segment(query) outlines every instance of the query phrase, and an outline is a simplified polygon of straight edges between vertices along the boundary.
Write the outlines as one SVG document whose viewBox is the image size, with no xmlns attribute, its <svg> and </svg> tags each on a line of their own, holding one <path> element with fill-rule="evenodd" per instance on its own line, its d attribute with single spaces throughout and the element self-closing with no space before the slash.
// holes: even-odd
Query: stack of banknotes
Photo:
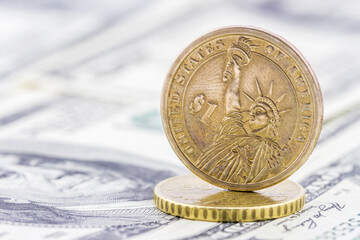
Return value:
<svg viewBox="0 0 360 240">
<path fill-rule="evenodd" d="M 125 1 L 39 1 L 9 1 L 0 3 L 0 184 L 0 239 L 233 239 L 271 240 L 278 239 L 360 239 L 360 82 L 358 78 L 360 74 L 360 19 L 358 2 L 337 0 L 325 2 L 265 0 L 247 1 L 147 1 L 143 0 Z M 217 28 L 232 25 L 248 25 L 264 28 L 283 36 L 301 51 L 312 67 L 319 81 L 324 99 L 324 124 L 317 146 L 307 162 L 290 179 L 302 185 L 306 192 L 306 203 L 303 209 L 294 215 L 274 220 L 243 223 L 219 223 L 187 220 L 168 215 L 158 210 L 153 203 L 153 189 L 158 182 L 173 176 L 190 173 L 172 151 L 161 125 L 160 110 L 161 89 L 168 70 L 176 57 L 190 42 L 205 33 Z"/>
</svg>

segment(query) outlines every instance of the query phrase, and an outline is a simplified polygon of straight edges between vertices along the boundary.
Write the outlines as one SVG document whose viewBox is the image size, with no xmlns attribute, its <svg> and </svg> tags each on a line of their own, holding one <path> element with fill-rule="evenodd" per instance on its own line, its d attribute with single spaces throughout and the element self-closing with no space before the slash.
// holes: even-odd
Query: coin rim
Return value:
<svg viewBox="0 0 360 240">
<path fill-rule="evenodd" d="M 292 198 L 280 203 L 273 204 L 262 206 L 245 207 L 243 206 L 222 207 L 198 205 L 189 203 L 183 203 L 178 201 L 167 199 L 167 197 L 161 189 L 162 185 L 177 178 L 196 177 L 192 175 L 185 175 L 181 176 L 177 176 L 166 179 L 156 185 L 154 192 L 154 202 L 156 207 L 160 210 L 168 214 L 189 219 L 216 222 L 244 222 L 262 220 L 273 219 L 288 216 L 302 209 L 305 203 L 305 190 L 301 185 L 290 180 L 287 181 L 298 187 L 299 191 L 297 195 Z M 207 212 L 207 217 L 205 218 L 203 213 L 201 216 L 200 212 L 204 213 L 205 209 Z M 235 211 L 236 219 L 231 219 Z M 291 207 L 289 206 L 293 204 L 292 212 L 290 211 Z M 214 218 L 212 212 L 216 212 L 216 213 Z M 285 213 L 285 207 L 286 205 L 287 212 Z M 195 215 L 195 210 L 199 213 Z M 242 215 L 244 211 L 246 215 Z M 278 212 L 280 206 L 280 213 Z M 222 214 L 226 212 L 225 216 Z M 254 212 L 254 215 L 250 214 Z"/>
<path fill-rule="evenodd" d="M 163 85 L 161 99 L 161 114 L 162 124 L 167 138 L 171 146 L 178 157 L 189 170 L 202 179 L 221 188 L 240 191 L 251 191 L 266 188 L 274 185 L 286 179 L 299 169 L 308 159 L 314 148 L 317 142 L 321 131 L 323 119 L 323 99 L 319 84 L 313 69 L 298 49 L 282 37 L 267 30 L 256 27 L 244 26 L 230 26 L 212 31 L 198 38 L 191 43 L 181 52 L 172 65 L 167 75 Z M 170 129 L 169 119 L 166 110 L 168 95 L 172 80 L 174 74 L 186 56 L 195 48 L 208 39 L 231 34 L 247 34 L 270 40 L 262 36 L 264 35 L 278 41 L 272 41 L 276 46 L 283 45 L 291 50 L 295 54 L 290 56 L 293 61 L 300 66 L 302 61 L 304 67 L 302 74 L 311 81 L 308 83 L 314 103 L 314 115 L 313 126 L 307 140 L 306 145 L 298 156 L 284 171 L 273 177 L 265 180 L 266 183 L 262 182 L 242 184 L 229 183 L 210 176 L 204 173 L 195 166 L 185 155 L 178 146 Z"/>
</svg>

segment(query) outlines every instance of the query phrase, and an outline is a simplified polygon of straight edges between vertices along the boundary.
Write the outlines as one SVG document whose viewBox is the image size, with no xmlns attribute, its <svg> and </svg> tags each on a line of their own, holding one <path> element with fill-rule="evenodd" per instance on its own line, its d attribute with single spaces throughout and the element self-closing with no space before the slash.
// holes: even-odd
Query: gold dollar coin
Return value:
<svg viewBox="0 0 360 240">
<path fill-rule="evenodd" d="M 162 211 L 172 215 L 190 219 L 198 220 L 228 222 L 240 222 L 262 220 L 283 217 L 295 213 L 303 208 L 305 200 L 305 191 L 300 185 L 288 180 L 274 186 L 254 192 L 248 192 L 230 191 L 219 188 L 208 183 L 192 175 L 186 176 L 179 176 L 167 179 L 157 185 L 154 191 L 154 195 L 155 205 Z"/>
<path fill-rule="evenodd" d="M 317 141 L 322 124 L 323 112 L 322 95 L 314 73 L 302 55 L 295 48 L 282 38 L 266 31 L 248 27 L 231 27 L 210 32 L 191 43 L 179 56 L 171 68 L 164 84 L 162 96 L 162 120 L 166 135 L 176 154 L 191 171 L 204 180 L 220 187 L 233 190 L 250 191 L 269 187 L 284 180 L 297 170 L 307 160 Z"/>
</svg>

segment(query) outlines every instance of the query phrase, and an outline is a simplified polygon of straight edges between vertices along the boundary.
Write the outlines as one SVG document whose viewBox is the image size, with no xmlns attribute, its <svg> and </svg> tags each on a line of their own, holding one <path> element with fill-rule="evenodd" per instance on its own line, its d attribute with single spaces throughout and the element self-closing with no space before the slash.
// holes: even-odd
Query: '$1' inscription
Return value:
<svg viewBox="0 0 360 240">
<path fill-rule="evenodd" d="M 217 104 L 213 104 L 206 101 L 206 98 L 204 94 L 200 94 L 194 98 L 193 102 L 191 102 L 189 107 L 190 111 L 191 114 L 194 115 L 198 113 L 203 109 L 203 106 L 206 102 L 208 106 L 208 107 L 206 111 L 202 116 L 203 117 L 198 118 L 199 121 L 208 126 L 209 125 L 208 122 L 210 118 L 214 112 L 217 107 Z"/>
</svg>

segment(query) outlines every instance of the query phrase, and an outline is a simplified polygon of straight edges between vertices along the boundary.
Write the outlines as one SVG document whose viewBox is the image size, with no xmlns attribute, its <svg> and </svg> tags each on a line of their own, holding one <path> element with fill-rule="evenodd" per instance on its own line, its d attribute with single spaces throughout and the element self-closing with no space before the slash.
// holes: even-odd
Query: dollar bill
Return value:
<svg viewBox="0 0 360 240">
<path fill-rule="evenodd" d="M 0 45 L 2 49 L 0 72 L 0 210 L 0 239 L 233 239 L 360 239 L 360 210 L 358 202 L 360 198 L 360 154 L 358 137 L 360 133 L 360 83 L 357 79 L 360 49 L 356 49 L 360 35 L 360 21 L 357 3 L 345 4 L 337 0 L 328 5 L 311 1 L 282 1 L 270 0 L 248 1 L 138 1 L 121 3 L 117 1 L 91 2 L 56 1 L 51 3 L 40 1 L 30 3 L 22 1 L 4 2 L 0 4 L 2 24 Z M 278 33 L 298 47 L 314 68 L 323 91 L 325 106 L 325 121 L 318 145 L 308 161 L 291 179 L 302 184 L 306 191 L 306 204 L 303 210 L 291 216 L 277 220 L 246 223 L 213 223 L 185 220 L 167 215 L 157 210 L 152 201 L 152 190 L 158 182 L 171 176 L 189 173 L 173 153 L 162 130 L 159 109 L 159 98 L 162 84 L 171 62 L 182 49 L 198 36 L 212 29 L 233 24 L 256 25 Z"/>
</svg>

